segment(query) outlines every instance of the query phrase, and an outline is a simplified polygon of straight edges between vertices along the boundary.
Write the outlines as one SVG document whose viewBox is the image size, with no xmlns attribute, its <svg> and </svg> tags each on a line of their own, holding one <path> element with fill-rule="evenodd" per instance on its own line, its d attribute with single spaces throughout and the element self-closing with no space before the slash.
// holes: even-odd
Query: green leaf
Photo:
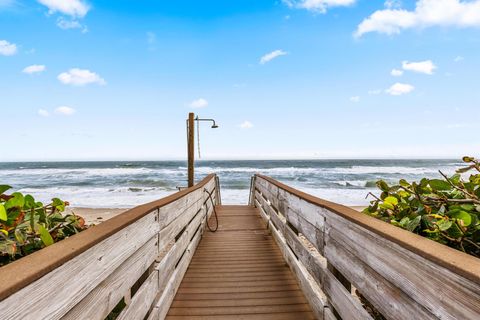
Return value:
<svg viewBox="0 0 480 320">
<path fill-rule="evenodd" d="M 6 191 L 12 188 L 11 186 L 7 185 L 0 185 L 0 194 L 2 194 Z"/>
<path fill-rule="evenodd" d="M 399 182 L 399 183 L 402 187 L 409 188 L 410 186 L 410 185 L 405 179 L 401 179 Z"/>
<path fill-rule="evenodd" d="M 385 209 L 393 210 L 394 208 L 395 207 L 391 204 L 387 202 L 383 202 L 385 203 L 381 203 L 379 206 L 380 208 Z"/>
<path fill-rule="evenodd" d="M 429 184 L 432 189 L 440 191 L 444 191 L 449 190 L 451 189 L 451 185 L 446 181 L 437 179 L 432 179 L 434 180 L 430 180 Z"/>
<path fill-rule="evenodd" d="M 58 211 L 63 212 L 65 209 L 65 202 L 57 198 L 53 198 L 55 199 L 52 199 L 52 204 Z"/>
<path fill-rule="evenodd" d="M 38 230 L 40 237 L 45 246 L 48 246 L 54 243 L 54 241 L 47 229 L 42 225 L 41 224 L 37 224 L 36 226 Z"/>
<path fill-rule="evenodd" d="M 452 225 L 452 221 L 443 219 L 436 222 L 437 225 L 440 230 L 441 231 L 445 231 L 449 229 Z"/>
<path fill-rule="evenodd" d="M 25 201 L 24 207 L 27 209 L 30 209 L 35 207 L 35 201 L 33 197 L 34 196 L 28 195 L 26 195 L 24 199 Z"/>
<path fill-rule="evenodd" d="M 377 184 L 376 182 L 378 188 L 383 191 L 386 192 L 389 190 L 389 186 L 388 185 L 385 181 L 381 180 L 379 180 L 378 182 L 377 180 Z"/>
<path fill-rule="evenodd" d="M 454 174 L 451 178 L 450 176 L 450 180 L 453 184 L 457 185 L 460 182 L 461 176 L 460 174 Z"/>
<path fill-rule="evenodd" d="M 16 208 L 23 208 L 25 201 L 24 197 L 21 193 L 17 192 L 16 192 L 11 194 L 12 199 L 11 197 L 5 204 L 5 209 Z"/>
<path fill-rule="evenodd" d="M 473 157 L 465 156 L 461 159 L 465 162 L 468 163 L 475 161 L 474 160 L 474 158 Z"/>
<path fill-rule="evenodd" d="M 411 231 L 412 233 L 419 225 L 421 220 L 421 216 L 417 216 L 417 217 L 408 223 L 407 227 L 406 225 L 407 230 Z"/>
<path fill-rule="evenodd" d="M 399 192 L 398 190 L 398 195 L 402 198 L 408 198 L 411 194 L 408 192 L 401 190 Z"/>
<path fill-rule="evenodd" d="M 456 172 L 457 173 L 461 173 L 459 174 L 467 172 L 476 167 L 474 166 L 476 165 L 472 165 L 467 167 L 457 169 Z"/>
<path fill-rule="evenodd" d="M 451 227 L 447 230 L 447 232 L 449 236 L 454 238 L 458 238 L 462 237 L 463 233 L 460 229 L 456 223 L 453 223 Z"/>
<path fill-rule="evenodd" d="M 396 206 L 398 203 L 398 199 L 392 196 L 389 196 L 384 199 L 384 202 L 388 203 L 394 206 Z"/>
<path fill-rule="evenodd" d="M 0 204 L 0 220 L 7 221 L 8 219 L 7 213 L 5 208 L 3 204 Z"/>
<path fill-rule="evenodd" d="M 401 219 L 399 223 L 401 227 L 402 226 L 404 228 L 406 228 L 408 224 L 410 221 L 411 220 L 407 217 L 405 217 Z"/>
<path fill-rule="evenodd" d="M 468 211 L 473 211 L 475 210 L 475 206 L 471 204 L 463 204 L 460 206 L 463 210 Z"/>
<path fill-rule="evenodd" d="M 19 244 L 20 243 L 21 245 L 25 244 L 26 240 L 26 236 L 19 228 L 15 229 L 15 238 Z"/>
<path fill-rule="evenodd" d="M 453 212 L 449 212 L 449 216 L 450 216 L 453 218 L 455 218 L 463 221 L 463 226 L 467 226 L 466 227 L 470 225 L 472 221 L 472 217 L 471 216 L 468 212 L 461 210 L 456 210 Z"/>
</svg>

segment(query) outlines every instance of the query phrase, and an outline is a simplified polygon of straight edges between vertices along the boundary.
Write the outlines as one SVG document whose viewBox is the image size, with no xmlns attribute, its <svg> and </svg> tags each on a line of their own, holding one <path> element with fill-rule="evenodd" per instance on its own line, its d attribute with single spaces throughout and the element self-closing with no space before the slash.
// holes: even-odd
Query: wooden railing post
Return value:
<svg viewBox="0 0 480 320">
<path fill-rule="evenodd" d="M 254 175 L 251 177 L 250 190 L 249 196 L 249 200 L 248 204 L 251 206 L 255 206 L 255 185 L 256 175 Z"/>
<path fill-rule="evenodd" d="M 188 124 L 187 128 L 188 140 L 188 147 L 187 145 L 188 151 L 188 187 L 192 187 L 194 184 L 194 113 L 189 113 Z"/>
</svg>

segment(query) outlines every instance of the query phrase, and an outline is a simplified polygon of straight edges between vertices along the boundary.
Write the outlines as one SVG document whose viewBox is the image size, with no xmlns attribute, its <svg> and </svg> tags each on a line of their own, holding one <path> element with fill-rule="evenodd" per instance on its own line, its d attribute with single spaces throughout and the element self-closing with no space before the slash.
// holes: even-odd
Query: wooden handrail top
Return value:
<svg viewBox="0 0 480 320">
<path fill-rule="evenodd" d="M 279 188 L 304 200 L 310 203 L 328 210 L 381 236 L 407 249 L 460 275 L 480 285 L 480 259 L 429 239 L 371 217 L 346 206 L 325 200 L 306 193 L 286 185 L 272 178 L 259 174 L 254 175 L 265 180 Z"/>
<path fill-rule="evenodd" d="M 76 256 L 77 256 L 107 238 L 150 213 L 181 198 L 186 195 L 203 187 L 216 176 L 214 174 L 210 174 L 197 184 L 192 187 L 183 190 L 158 200 L 132 208 L 115 217 L 75 235 L 36 252 L 28 256 L 28 259 L 20 259 L 2 267 L 2 284 L 0 288 L 0 301 L 1 301 L 35 281 L 66 262 Z"/>
</svg>

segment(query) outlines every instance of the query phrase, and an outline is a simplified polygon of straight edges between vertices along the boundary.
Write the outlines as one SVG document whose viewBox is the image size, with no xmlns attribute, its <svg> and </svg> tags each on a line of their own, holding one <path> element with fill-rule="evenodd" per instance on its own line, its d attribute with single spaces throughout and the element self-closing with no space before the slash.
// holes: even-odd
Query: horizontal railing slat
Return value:
<svg viewBox="0 0 480 320">
<path fill-rule="evenodd" d="M 378 307 L 379 311 L 387 318 L 400 320 L 409 319 L 436 319 L 438 318 L 426 310 L 421 304 L 385 279 L 368 265 L 363 262 L 341 245 L 330 239 L 325 254 L 331 264 L 335 266 L 345 277 L 349 279 L 354 286 L 362 289 L 363 294 Z"/>
<path fill-rule="evenodd" d="M 131 300 L 131 301 L 122 312 L 118 315 L 117 320 L 144 319 L 146 314 L 148 313 L 153 302 L 158 292 L 158 288 L 159 284 L 158 280 L 159 278 L 159 270 L 154 270 L 146 280 L 135 294 Z"/>
<path fill-rule="evenodd" d="M 326 298 L 318 284 L 314 281 L 312 277 L 305 268 L 298 260 L 286 243 L 284 239 L 279 232 L 272 226 L 270 221 L 270 229 L 286 261 L 295 275 L 302 290 L 314 313 L 318 319 L 323 319 L 323 313 L 326 303 Z"/>
<path fill-rule="evenodd" d="M 178 289 L 192 257 L 199 242 L 201 238 L 202 230 L 198 230 L 194 237 L 189 244 L 185 252 L 165 287 L 160 297 L 149 316 L 148 320 L 159 319 L 164 319 L 168 311 Z"/>
<path fill-rule="evenodd" d="M 146 243 L 150 239 L 159 232 L 159 226 L 157 222 L 157 212 L 155 211 L 108 238 L 39 279 L 27 287 L 17 292 L 1 302 L 2 319 L 59 319 L 84 298 L 126 260 Z"/>
<path fill-rule="evenodd" d="M 118 268 L 93 290 L 80 302 L 65 315 L 61 320 L 76 320 L 80 319 L 97 320 L 104 320 L 126 293 L 152 264 L 155 260 L 158 254 L 158 237 L 154 236 L 150 240 L 131 256 Z"/>
<path fill-rule="evenodd" d="M 204 216 L 201 211 L 192 221 L 189 225 L 185 231 L 159 263 L 156 269 L 161 271 L 159 283 L 160 283 L 159 287 L 160 291 L 163 291 L 175 268 L 175 266 L 187 248 L 190 242 L 190 240 L 200 226 L 203 226 L 204 222 Z"/>
<path fill-rule="evenodd" d="M 24 258 L 20 259 L 1 268 L 2 276 L 2 286 L 0 286 L 0 301 L 1 301 L 50 272 L 59 267 L 66 262 L 72 259 L 109 237 L 145 216 L 146 215 L 182 198 L 198 189 L 203 190 L 206 184 L 215 180 L 215 175 L 211 174 L 206 177 L 199 183 L 192 187 L 173 194 L 159 200 L 135 207 L 107 221 L 96 226 L 55 244 L 38 251 Z"/>
<path fill-rule="evenodd" d="M 355 295 L 347 290 L 351 283 L 386 319 L 437 319 L 480 319 L 480 259 L 475 258 L 355 211 L 349 208 L 323 200 L 294 189 L 265 176 L 255 175 L 252 189 L 253 202 L 260 209 L 261 215 L 272 225 L 272 233 L 279 239 L 280 247 L 283 240 L 294 254 L 296 259 L 309 273 L 319 286 L 328 299 L 324 314 L 324 318 L 334 318 L 333 307 L 343 319 L 366 319 L 370 318 Z M 297 232 L 306 238 L 306 244 Z"/>
<path fill-rule="evenodd" d="M 134 208 L 107 221 L 2 268 L 2 286 L 0 290 L 2 319 L 104 319 L 124 297 L 127 304 L 118 319 L 142 319 L 147 315 L 165 291 L 175 292 L 186 267 L 203 231 L 206 217 L 212 215 L 213 209 L 210 201 L 205 205 L 207 198 L 204 188 L 213 193 L 213 200 L 215 204 L 218 185 L 214 175 L 209 175 L 201 182 L 193 187 L 154 202 Z M 15 266 L 25 274 L 7 280 L 4 275 L 12 274 Z M 131 299 L 131 289 L 138 283 L 139 287 Z M 53 255 L 50 262 L 42 260 Z M 153 269 L 155 261 L 161 262 Z M 40 260 L 39 266 L 34 264 Z"/>
<path fill-rule="evenodd" d="M 331 239 L 347 248 L 356 256 L 378 273 L 382 275 L 385 280 L 393 284 L 421 304 L 434 315 L 440 318 L 473 319 L 480 316 L 480 286 L 472 286 L 471 282 L 446 269 L 387 240 L 381 238 L 369 231 L 342 218 L 332 218 L 327 228 L 327 243 Z"/>
</svg>

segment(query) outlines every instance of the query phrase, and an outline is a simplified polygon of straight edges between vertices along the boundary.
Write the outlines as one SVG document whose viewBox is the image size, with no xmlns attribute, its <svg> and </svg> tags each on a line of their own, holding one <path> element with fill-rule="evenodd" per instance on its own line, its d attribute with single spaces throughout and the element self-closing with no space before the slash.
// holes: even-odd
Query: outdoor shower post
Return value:
<svg viewBox="0 0 480 320">
<path fill-rule="evenodd" d="M 187 129 L 188 141 L 188 175 L 188 187 L 192 187 L 194 184 L 194 113 L 189 113 Z"/>
</svg>

